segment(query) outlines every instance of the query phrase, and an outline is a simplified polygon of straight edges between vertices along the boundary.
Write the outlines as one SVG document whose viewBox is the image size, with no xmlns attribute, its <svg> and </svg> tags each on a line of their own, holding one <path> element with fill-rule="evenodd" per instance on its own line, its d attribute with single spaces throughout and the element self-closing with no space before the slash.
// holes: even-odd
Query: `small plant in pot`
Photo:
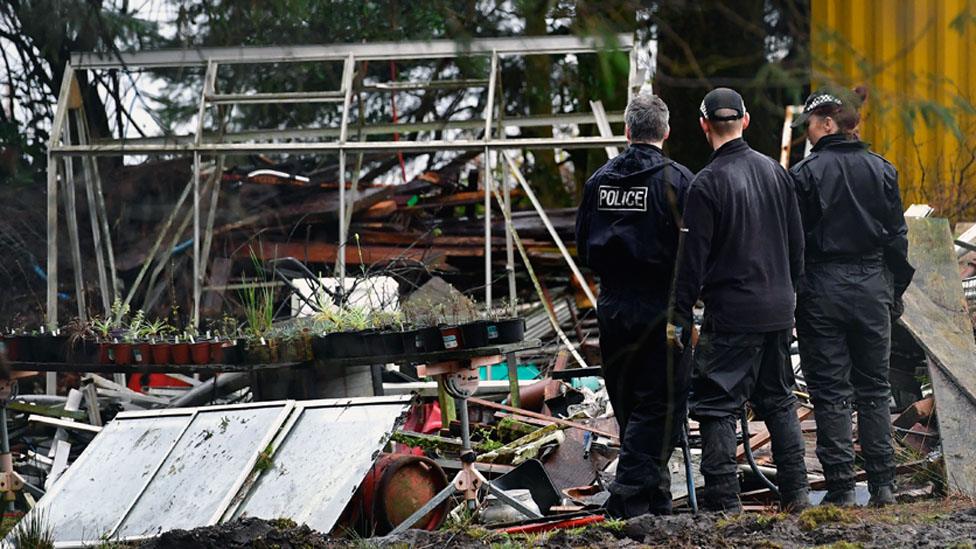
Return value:
<svg viewBox="0 0 976 549">
<path fill-rule="evenodd" d="M 66 350 L 67 354 L 66 358 L 68 362 L 77 363 L 93 363 L 98 361 L 98 350 L 94 328 L 91 321 L 83 321 L 79 318 L 74 318 L 65 328 L 68 337 Z M 14 357 L 10 360 L 16 360 Z"/>
<path fill-rule="evenodd" d="M 378 310 L 370 313 L 368 317 L 369 327 L 375 331 L 366 335 L 366 342 L 368 350 L 375 355 L 400 355 L 406 352 L 402 333 L 404 322 L 403 315 L 397 312 Z"/>
<path fill-rule="evenodd" d="M 125 333 L 124 340 L 130 343 L 132 347 L 132 364 L 149 364 L 151 360 L 150 346 L 145 336 L 147 321 L 143 310 L 138 310 L 131 319 Z"/>
<path fill-rule="evenodd" d="M 190 354 L 192 363 L 197 364 L 206 364 L 210 363 L 212 351 L 211 341 L 209 337 L 200 337 L 195 330 L 188 330 L 186 335 L 189 346 Z"/>
<path fill-rule="evenodd" d="M 143 338 L 148 344 L 149 352 L 150 356 L 149 361 L 153 364 L 169 364 L 171 361 L 171 347 L 172 343 L 166 338 L 176 330 L 163 319 L 156 319 L 150 322 L 146 322 L 143 327 Z"/>
<path fill-rule="evenodd" d="M 171 360 L 173 364 L 184 365 L 192 363 L 190 351 L 190 346 L 189 341 L 185 334 L 179 334 L 175 336 L 170 348 Z"/>
<path fill-rule="evenodd" d="M 337 331 L 329 335 L 330 349 L 335 357 L 350 357 L 365 356 L 369 354 L 369 348 L 363 333 L 370 326 L 369 315 L 363 309 L 351 307 L 344 307 L 336 310 L 335 321 Z"/>
<path fill-rule="evenodd" d="M 108 319 L 95 318 L 90 322 L 95 336 L 96 353 L 97 363 L 102 364 L 107 364 L 113 362 L 113 353 L 111 347 L 113 322 L 110 318 Z"/>
</svg>

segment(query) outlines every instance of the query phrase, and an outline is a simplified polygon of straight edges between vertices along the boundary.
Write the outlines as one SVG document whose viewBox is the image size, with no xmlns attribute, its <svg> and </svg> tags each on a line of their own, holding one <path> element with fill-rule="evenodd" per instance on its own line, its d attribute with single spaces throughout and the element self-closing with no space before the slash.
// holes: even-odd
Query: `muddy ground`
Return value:
<svg viewBox="0 0 976 549">
<path fill-rule="evenodd" d="M 332 538 L 286 520 L 271 521 L 249 518 L 209 528 L 171 532 L 138 546 L 144 549 L 233 549 L 241 548 L 282 549 L 401 547 L 412 549 L 455 547 L 491 547 L 496 548 L 533 547 L 595 547 L 600 548 L 665 547 L 669 549 L 699 547 L 717 548 L 750 547 L 760 548 L 823 547 L 845 548 L 956 547 L 976 548 L 976 501 L 949 499 L 903 504 L 884 509 L 840 509 L 832 507 L 813 508 L 797 516 L 770 512 L 728 516 L 719 514 L 683 515 L 668 517 L 641 517 L 624 522 L 611 522 L 586 528 L 529 535 L 504 535 L 473 527 L 456 527 L 435 532 L 411 531 L 396 537 L 345 540 Z"/>
</svg>

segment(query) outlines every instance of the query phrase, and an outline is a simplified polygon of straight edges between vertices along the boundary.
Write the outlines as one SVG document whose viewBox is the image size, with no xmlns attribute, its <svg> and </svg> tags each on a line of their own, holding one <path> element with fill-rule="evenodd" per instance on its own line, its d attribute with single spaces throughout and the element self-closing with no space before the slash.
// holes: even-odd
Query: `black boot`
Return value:
<svg viewBox="0 0 976 549">
<path fill-rule="evenodd" d="M 895 470 L 888 404 L 888 398 L 879 398 L 870 400 L 858 401 L 858 428 L 859 440 L 865 460 L 865 469 L 868 475 L 869 490 L 871 494 L 870 504 L 876 506 L 895 504 L 894 489 Z"/>
<path fill-rule="evenodd" d="M 848 401 L 838 403 L 815 402 L 814 409 L 817 431 L 817 456 L 823 466 L 827 487 L 827 494 L 822 503 L 843 506 L 855 505 L 854 478 L 853 464 L 854 460 L 851 407 Z"/>
<path fill-rule="evenodd" d="M 828 467 L 824 467 L 824 474 L 826 481 L 827 493 L 822 502 L 823 505 L 829 504 L 839 506 L 854 506 L 856 503 L 853 464 L 847 464 Z"/>
<path fill-rule="evenodd" d="M 704 418 L 700 420 L 700 431 L 702 438 L 703 450 L 701 468 L 705 481 L 702 505 L 704 509 L 712 511 L 741 512 L 741 504 L 738 497 L 740 490 L 737 474 L 737 463 L 735 458 L 736 442 L 736 428 L 734 415 L 721 418 Z"/>
<path fill-rule="evenodd" d="M 777 482 L 781 497 L 781 509 L 796 513 L 809 506 L 809 498 L 807 472 L 804 461 L 805 445 L 797 416 L 792 407 L 773 412 L 764 419 L 772 441 L 773 460 L 777 468 Z"/>
</svg>

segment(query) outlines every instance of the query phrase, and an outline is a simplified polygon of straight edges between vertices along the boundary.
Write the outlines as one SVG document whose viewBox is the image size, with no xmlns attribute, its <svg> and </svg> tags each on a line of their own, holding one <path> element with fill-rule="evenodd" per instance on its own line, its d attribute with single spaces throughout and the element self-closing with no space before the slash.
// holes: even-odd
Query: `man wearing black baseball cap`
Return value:
<svg viewBox="0 0 976 549">
<path fill-rule="evenodd" d="M 702 506 L 708 510 L 741 511 L 736 455 L 736 419 L 747 401 L 763 418 L 771 435 L 782 508 L 795 511 L 807 506 L 808 490 L 804 457 L 804 443 L 795 411 L 794 378 L 789 355 L 795 301 L 794 286 L 803 269 L 803 233 L 793 185 L 786 171 L 775 161 L 751 149 L 741 136 L 750 119 L 741 96 L 729 88 L 717 88 L 706 95 L 700 106 L 700 125 L 714 152 L 708 165 L 696 176 L 689 189 L 684 216 L 687 235 L 676 290 L 676 325 L 669 333 L 691 330 L 693 304 L 701 297 L 706 311 L 696 354 L 689 408 L 690 415 L 699 421 L 703 444 L 701 469 L 706 481 Z"/>
<path fill-rule="evenodd" d="M 852 408 L 857 407 L 859 438 L 872 504 L 879 506 L 894 503 L 895 462 L 890 429 L 890 401 L 889 369 L 891 324 L 902 313 L 901 296 L 912 280 L 914 271 L 907 258 L 907 231 L 895 167 L 857 138 L 859 108 L 866 95 L 866 89 L 823 88 L 811 94 L 793 126 L 805 126 L 807 137 L 813 146 L 811 154 L 791 169 L 805 232 L 805 261 L 807 268 L 798 285 L 796 321 L 802 367 L 814 407 L 817 430 L 817 455 L 822 465 L 827 486 L 826 504 L 853 505 L 855 501 Z"/>
</svg>

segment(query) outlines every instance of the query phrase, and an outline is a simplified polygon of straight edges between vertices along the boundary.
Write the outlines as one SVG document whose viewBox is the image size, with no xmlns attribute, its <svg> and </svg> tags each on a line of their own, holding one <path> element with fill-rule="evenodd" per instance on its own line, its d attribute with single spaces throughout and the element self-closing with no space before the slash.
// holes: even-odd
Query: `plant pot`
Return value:
<svg viewBox="0 0 976 549">
<path fill-rule="evenodd" d="M 434 352 L 444 350 L 444 341 L 439 327 L 434 326 L 420 329 L 419 328 L 417 337 L 421 342 L 422 348 L 422 352 Z M 416 347 L 416 338 L 415 340 L 415 349 Z"/>
<path fill-rule="evenodd" d="M 272 347 L 267 344 L 261 344 L 257 342 L 248 342 L 244 350 L 244 363 L 249 364 L 267 364 L 273 362 L 273 354 Z"/>
<path fill-rule="evenodd" d="M 224 342 L 219 340 L 214 340 L 210 342 L 210 362 L 214 364 L 224 364 L 224 357 L 223 346 Z"/>
<path fill-rule="evenodd" d="M 402 355 L 404 351 L 404 347 L 402 334 L 398 332 L 388 331 L 374 331 L 363 334 L 363 340 L 365 356 L 377 356 Z"/>
<path fill-rule="evenodd" d="M 114 343 L 111 347 L 113 355 L 113 360 L 116 365 L 129 365 L 133 364 L 134 355 L 133 354 L 133 345 L 130 343 Z"/>
<path fill-rule="evenodd" d="M 311 339 L 305 335 L 293 338 L 281 342 L 280 357 L 282 362 L 304 362 L 310 360 L 312 355 L 311 344 Z"/>
<path fill-rule="evenodd" d="M 77 339 L 68 344 L 66 351 L 66 360 L 72 363 L 85 364 L 98 363 L 100 358 L 100 348 L 98 342 L 88 339 Z"/>
<path fill-rule="evenodd" d="M 133 355 L 136 364 L 146 365 L 152 363 L 151 345 L 148 343 L 144 342 L 133 345 Z"/>
<path fill-rule="evenodd" d="M 114 353 L 111 342 L 100 341 L 96 343 L 97 350 L 96 361 L 99 364 L 110 364 L 114 362 Z"/>
<path fill-rule="evenodd" d="M 489 341 L 487 329 L 488 325 L 488 321 L 476 321 L 459 325 L 461 331 L 463 348 L 469 348 L 484 347 L 489 345 Z"/>
<path fill-rule="evenodd" d="M 521 318 L 515 318 L 511 319 L 505 319 L 494 322 L 487 323 L 487 336 L 490 344 L 495 345 L 518 343 L 524 341 L 525 329 L 525 321 Z"/>
<path fill-rule="evenodd" d="M 171 344 L 171 363 L 182 365 L 191 364 L 190 344 L 185 342 L 180 342 Z"/>
<path fill-rule="evenodd" d="M 208 341 L 198 341 L 193 343 L 189 344 L 191 359 L 193 364 L 206 364 L 210 363 L 211 351 L 212 342 Z"/>
<path fill-rule="evenodd" d="M 172 359 L 171 354 L 171 344 L 167 342 L 159 342 L 157 343 L 153 343 L 149 346 L 151 358 L 151 363 L 156 364 L 170 364 Z"/>
<path fill-rule="evenodd" d="M 26 342 L 26 346 L 33 362 L 65 362 L 67 354 L 68 342 L 68 336 L 36 335 L 38 336 L 26 336 L 21 340 Z M 21 343 L 23 349 L 25 343 Z"/>
<path fill-rule="evenodd" d="M 213 359 L 215 363 L 234 364 L 239 364 L 243 363 L 242 345 L 235 340 L 218 342 L 217 347 L 213 349 Z"/>
<path fill-rule="evenodd" d="M 21 345 L 19 336 L 8 335 L 3 337 L 3 342 L 7 359 L 10 361 L 21 361 Z"/>
<path fill-rule="evenodd" d="M 339 332 L 326 335 L 327 346 L 332 358 L 345 358 L 350 357 L 365 356 L 367 349 L 364 338 L 361 332 Z"/>
<path fill-rule="evenodd" d="M 425 350 L 425 340 L 423 334 L 424 330 L 418 329 L 403 331 L 399 334 L 401 338 L 401 343 L 405 354 L 410 354 L 423 353 Z M 439 331 L 437 331 L 437 337 L 439 340 L 440 336 Z"/>
<path fill-rule="evenodd" d="M 326 359 L 332 356 L 332 353 L 330 345 L 329 335 L 319 335 L 311 337 L 311 343 L 312 359 Z"/>
<path fill-rule="evenodd" d="M 445 350 L 454 350 L 464 348 L 464 342 L 461 328 L 457 326 L 441 326 L 439 329 L 441 335 L 443 348 Z"/>
</svg>

